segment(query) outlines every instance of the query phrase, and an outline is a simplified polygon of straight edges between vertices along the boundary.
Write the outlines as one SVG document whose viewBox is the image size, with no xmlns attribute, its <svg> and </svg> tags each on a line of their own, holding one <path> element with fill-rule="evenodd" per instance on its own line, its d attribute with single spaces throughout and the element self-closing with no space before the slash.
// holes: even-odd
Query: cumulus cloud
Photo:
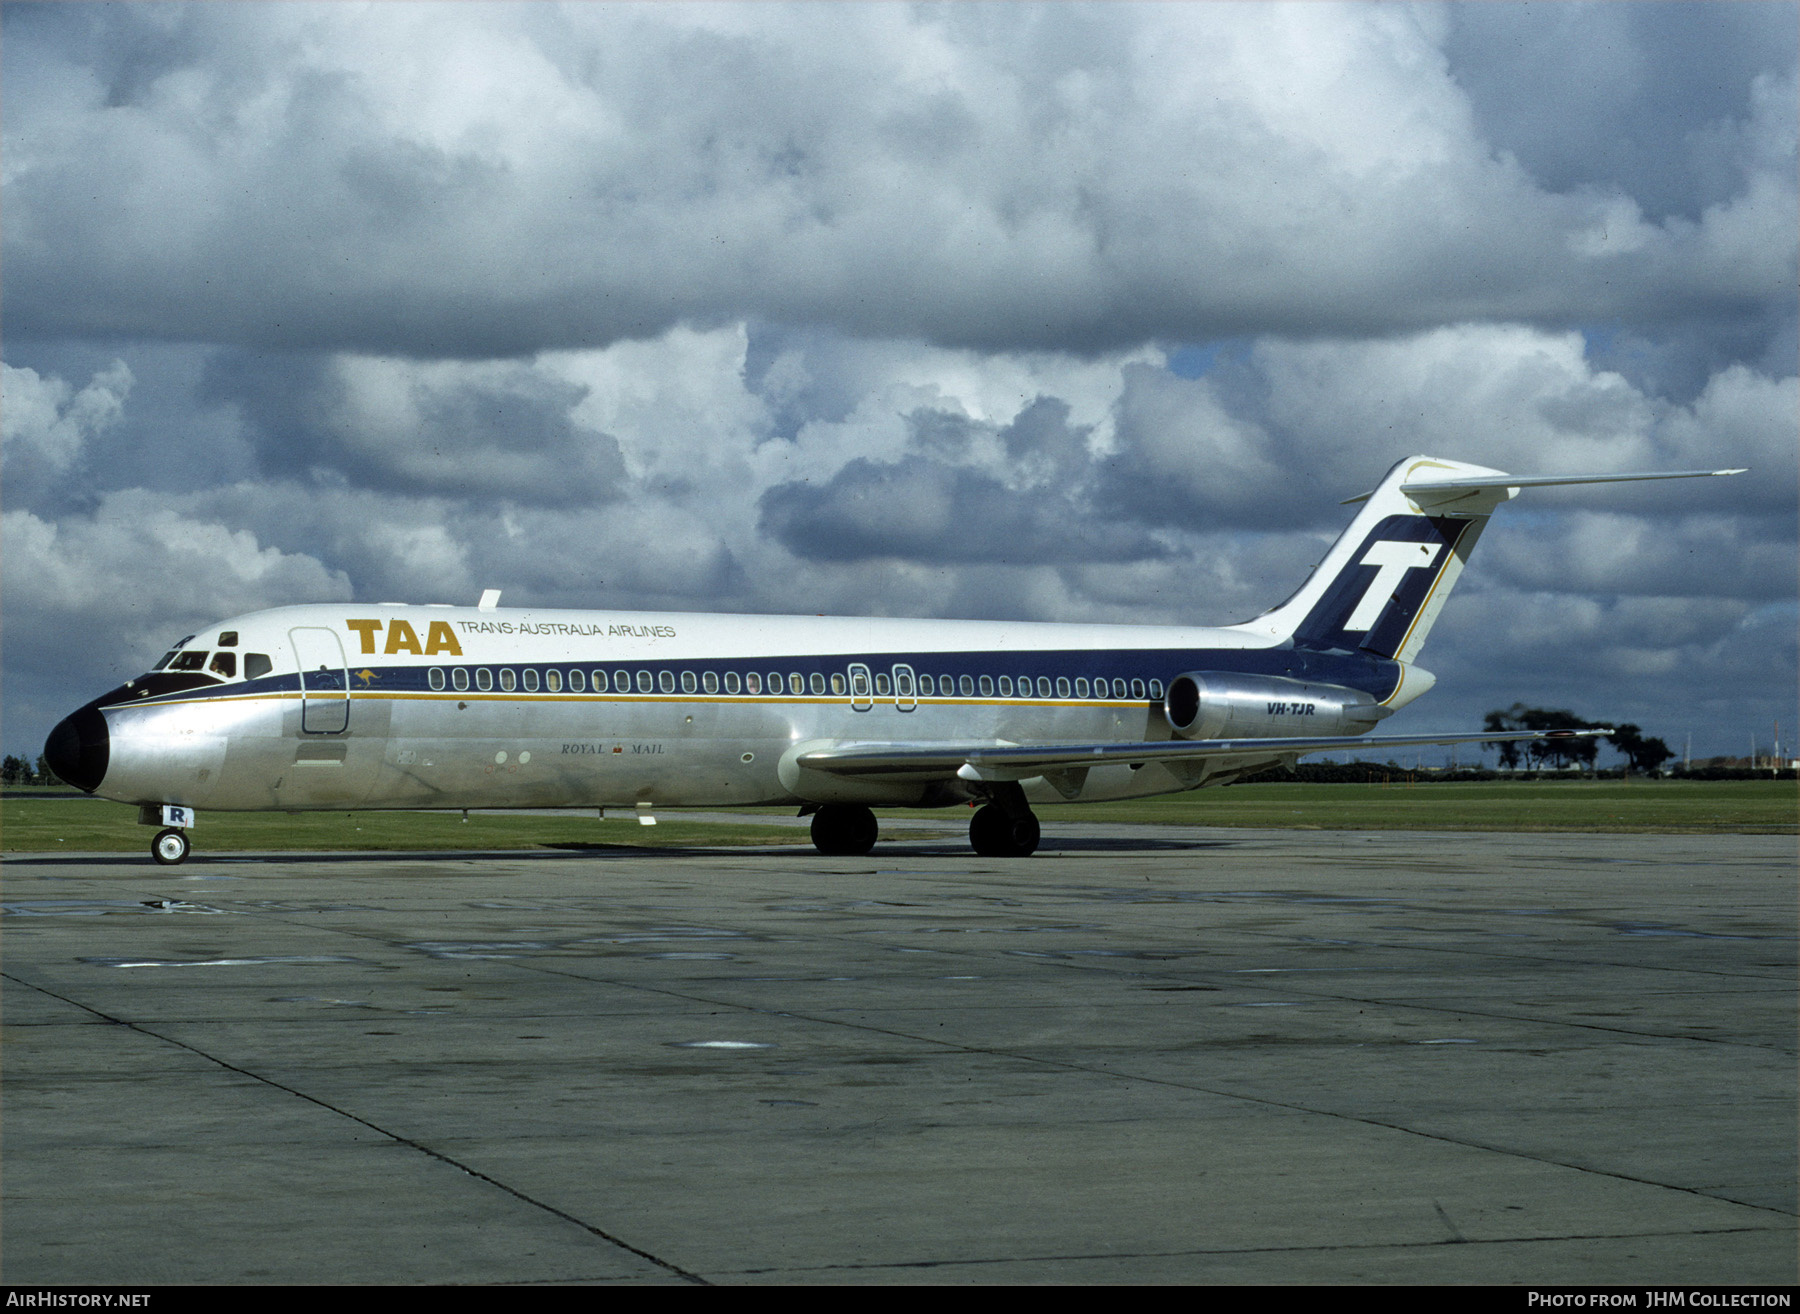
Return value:
<svg viewBox="0 0 1800 1314">
<path fill-rule="evenodd" d="M 248 531 L 181 513 L 155 494 L 132 489 L 103 497 L 91 514 L 47 521 L 24 509 L 0 515 L 0 593 L 7 607 L 4 640 L 7 726 L 22 748 L 33 749 L 54 722 L 84 701 L 147 668 L 168 644 L 223 616 L 291 603 L 343 600 L 351 596 L 350 580 L 314 557 L 264 546 Z"/>
<path fill-rule="evenodd" d="M 348 6 L 6 6 L 4 21 L 6 625 L 9 726 L 49 722 L 192 625 L 254 606 L 334 597 L 462 602 L 500 586 L 508 604 L 1198 623 L 1241 621 L 1291 592 L 1352 514 L 1339 503 L 1419 451 L 1529 474 L 1751 465 L 1739 480 L 1529 493 L 1497 517 L 1424 656 L 1443 681 L 1410 728 L 1465 724 L 1487 706 L 1558 699 L 1655 728 L 1655 700 L 1759 715 L 1792 696 L 1797 421 L 1794 13 L 1791 6 L 774 5 Z"/>
<path fill-rule="evenodd" d="M 113 333 L 421 356 L 499 357 L 658 335 L 674 324 L 759 319 L 1000 350 L 1036 347 L 1120 348 L 1149 339 L 1269 332 L 1393 332 L 1458 318 L 1588 319 L 1680 308 L 1726 315 L 1792 287 L 1795 261 L 1791 72 L 1743 58 L 1721 69 L 1730 90 L 1709 107 L 1736 160 L 1696 214 L 1656 214 L 1606 176 L 1545 162 L 1544 134 L 1518 128 L 1515 153 L 1494 150 L 1491 122 L 1528 119 L 1521 105 L 1470 101 L 1497 61 L 1466 39 L 1447 55 L 1452 28 L 1429 7 L 1173 5 L 1075 7 L 720 6 L 298 6 L 123 7 L 118 13 L 7 11 L 7 64 L 37 69 L 7 104 L 7 321 L 41 333 Z M 1631 85 L 1625 113 L 1641 114 L 1658 88 Z"/>
<path fill-rule="evenodd" d="M 432 362 L 352 355 L 271 356 L 232 352 L 218 355 L 209 370 L 206 398 L 233 404 L 256 431 L 264 468 L 280 475 L 320 474 L 372 488 L 435 495 L 483 496 L 524 501 L 592 504 L 616 497 L 624 470 L 616 439 L 578 424 L 574 413 L 584 390 L 545 371 L 512 361 Z"/>
<path fill-rule="evenodd" d="M 76 393 L 60 376 L 42 376 L 33 369 L 0 365 L 0 450 L 10 496 L 37 496 L 80 464 L 90 440 L 118 423 L 135 379 L 123 360 L 115 360 Z"/>
<path fill-rule="evenodd" d="M 1684 5 L 1565 5 L 1541 13 L 1515 5 L 1447 5 L 1444 49 L 1484 138 L 1511 154 L 1550 189 L 1600 188 L 1629 194 L 1654 218 L 1677 214 L 1696 220 L 1707 206 L 1729 200 L 1753 174 L 1783 166 L 1767 154 L 1791 137 L 1792 107 L 1776 104 L 1792 94 L 1792 54 L 1800 37 L 1792 5 L 1750 3 L 1725 7 Z M 1745 86 L 1752 88 L 1748 107 L 1741 97 Z"/>
</svg>

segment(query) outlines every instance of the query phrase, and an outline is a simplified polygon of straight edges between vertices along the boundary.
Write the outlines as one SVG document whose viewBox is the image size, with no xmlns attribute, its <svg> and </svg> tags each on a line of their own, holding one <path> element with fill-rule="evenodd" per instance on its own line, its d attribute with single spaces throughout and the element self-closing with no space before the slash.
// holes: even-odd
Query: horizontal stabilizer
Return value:
<svg viewBox="0 0 1800 1314">
<path fill-rule="evenodd" d="M 1514 488 L 1672 479 L 1729 476 L 1747 472 L 1746 468 L 1713 470 L 1529 477 L 1505 476 L 1484 479 L 1422 480 L 1403 483 L 1400 487 L 1403 493 L 1451 491 L 1470 491 L 1501 488 Z"/>
<path fill-rule="evenodd" d="M 1485 478 L 1425 479 L 1405 481 L 1398 486 L 1404 494 L 1485 491 L 1568 485 L 1729 476 L 1748 472 L 1746 467 L 1733 469 L 1526 477 L 1503 475 Z M 1373 493 L 1366 493 L 1343 501 L 1343 506 L 1365 502 Z"/>
</svg>

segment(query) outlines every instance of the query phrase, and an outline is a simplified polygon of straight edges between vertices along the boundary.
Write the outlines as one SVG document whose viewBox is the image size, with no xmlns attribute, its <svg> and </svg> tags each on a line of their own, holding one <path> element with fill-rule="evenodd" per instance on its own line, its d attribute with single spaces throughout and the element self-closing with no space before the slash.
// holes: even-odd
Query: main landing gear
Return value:
<svg viewBox="0 0 1800 1314">
<path fill-rule="evenodd" d="M 813 813 L 811 836 L 817 850 L 822 854 L 834 856 L 861 856 L 870 852 L 878 839 L 879 827 L 873 812 L 865 806 L 844 804 L 824 804 Z"/>
<path fill-rule="evenodd" d="M 1008 811 L 996 802 L 980 807 L 971 820 L 970 841 L 977 853 L 987 857 L 1029 857 L 1036 849 L 1040 836 L 1040 826 L 1034 815 L 1027 809 L 1019 816 L 1009 815 Z"/>
<path fill-rule="evenodd" d="M 1040 824 L 1015 784 L 1011 792 L 1002 794 L 976 811 L 970 823 L 970 842 L 978 854 L 987 857 L 1026 857 L 1035 852 L 1040 840 Z M 861 856 L 869 853 L 879 838 L 879 826 L 871 810 L 863 805 L 823 804 L 812 813 L 811 836 L 817 851 L 828 856 Z"/>
</svg>

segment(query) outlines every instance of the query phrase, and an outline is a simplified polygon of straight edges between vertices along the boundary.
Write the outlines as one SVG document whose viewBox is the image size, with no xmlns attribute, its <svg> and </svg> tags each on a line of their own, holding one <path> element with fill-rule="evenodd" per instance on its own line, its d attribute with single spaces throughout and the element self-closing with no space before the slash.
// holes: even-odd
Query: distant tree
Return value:
<svg viewBox="0 0 1800 1314">
<path fill-rule="evenodd" d="M 34 775 L 29 762 L 24 758 L 14 755 L 7 755 L 0 764 L 0 783 L 7 785 L 22 785 L 34 783 Z"/>
<path fill-rule="evenodd" d="M 1494 710 L 1488 713 L 1484 720 L 1484 729 L 1493 732 L 1504 732 L 1523 728 L 1516 720 L 1516 714 L 1526 711 L 1522 704 L 1515 704 L 1507 711 Z M 1483 742 L 1483 748 L 1493 749 L 1498 753 L 1501 766 L 1509 770 L 1517 770 L 1521 761 L 1520 744 L 1516 741 Z"/>
<path fill-rule="evenodd" d="M 1647 738 L 1642 736 L 1639 726 L 1626 723 L 1614 727 L 1606 740 L 1627 758 L 1627 770 L 1657 775 L 1662 764 L 1675 755 L 1660 738 Z"/>
<path fill-rule="evenodd" d="M 1592 768 L 1597 754 L 1597 740 L 1591 737 L 1484 743 L 1484 747 L 1497 749 L 1503 766 L 1516 769 L 1522 756 L 1532 768 L 1574 766 Z M 1483 728 L 1490 731 L 1538 731 L 1594 729 L 1592 723 L 1568 711 L 1534 708 L 1515 703 L 1510 709 L 1488 713 Z"/>
<path fill-rule="evenodd" d="M 1592 769 L 1598 753 L 1598 739 L 1593 737 L 1529 741 L 1526 754 L 1537 764 L 1546 764 L 1558 768 L 1574 767 Z M 1568 710 L 1529 709 L 1522 720 L 1526 729 L 1544 731 L 1593 729 L 1594 722 L 1576 716 Z"/>
</svg>

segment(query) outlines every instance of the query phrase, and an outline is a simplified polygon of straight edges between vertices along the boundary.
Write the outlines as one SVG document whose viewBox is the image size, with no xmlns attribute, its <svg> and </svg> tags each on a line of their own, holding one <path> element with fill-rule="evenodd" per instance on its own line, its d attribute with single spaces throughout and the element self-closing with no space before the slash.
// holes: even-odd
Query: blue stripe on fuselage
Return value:
<svg viewBox="0 0 1800 1314">
<path fill-rule="evenodd" d="M 723 676 L 729 672 L 783 677 L 782 689 L 727 697 L 791 697 L 785 678 L 798 672 L 810 687 L 810 675 L 845 675 L 852 664 L 864 665 L 880 675 L 901 664 L 934 679 L 989 676 L 1036 681 L 1039 677 L 1105 679 L 1109 688 L 1090 697 L 1116 700 L 1109 686 L 1114 679 L 1170 682 L 1181 673 L 1210 671 L 1284 677 L 1355 688 L 1381 699 L 1391 694 L 1399 682 L 1399 664 L 1364 652 L 1287 646 L 1270 649 L 1181 649 L 984 651 L 778 656 L 676 660 L 447 663 L 434 666 L 447 676 L 443 689 L 430 686 L 431 665 L 357 666 L 349 671 L 352 696 L 389 694 L 553 695 L 544 685 L 546 672 L 557 671 L 564 687 L 554 694 L 595 696 L 593 689 L 569 690 L 569 672 L 607 671 L 610 688 L 597 696 L 638 695 L 637 673 L 649 671 L 656 697 L 682 697 L 662 689 L 660 676 L 669 671 L 679 692 L 682 674 Z M 300 677 L 293 673 L 177 691 L 147 698 L 118 697 L 101 703 L 108 708 L 292 694 L 300 690 Z M 448 673 L 458 666 L 471 673 L 468 689 L 451 688 Z M 495 673 L 494 688 L 475 689 L 473 673 L 480 668 Z M 515 689 L 503 691 L 497 687 L 500 670 L 515 672 Z M 521 687 L 525 670 L 537 671 L 539 688 L 529 691 Z M 621 671 L 632 676 L 629 690 L 612 687 Z M 965 697 L 957 692 L 945 691 L 917 697 Z M 1038 697 L 1035 689 L 1012 696 L 1020 700 Z M 849 693 L 810 696 L 849 700 Z M 893 699 L 892 692 L 872 697 Z"/>
</svg>

